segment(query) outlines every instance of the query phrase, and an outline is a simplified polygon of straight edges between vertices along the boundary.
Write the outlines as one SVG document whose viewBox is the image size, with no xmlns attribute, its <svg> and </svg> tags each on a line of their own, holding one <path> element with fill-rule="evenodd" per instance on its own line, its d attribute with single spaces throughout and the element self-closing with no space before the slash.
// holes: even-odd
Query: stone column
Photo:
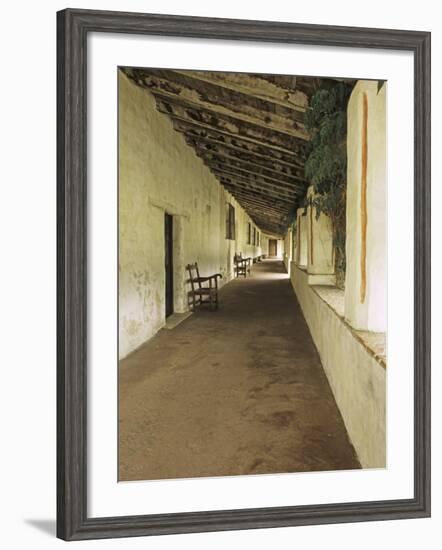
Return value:
<svg viewBox="0 0 442 550">
<path fill-rule="evenodd" d="M 316 208 L 310 205 L 307 207 L 307 252 L 307 270 L 309 274 L 309 284 L 332 285 L 336 285 L 336 279 L 334 267 L 333 241 L 331 221 L 327 215 L 321 213 L 317 219 L 316 214 Z M 313 188 L 309 187 L 307 195 L 310 199 L 313 195 Z"/>
<path fill-rule="evenodd" d="M 290 264 L 292 260 L 292 245 L 291 247 L 292 239 L 292 229 L 290 228 L 287 232 L 284 239 L 284 264 L 288 273 L 290 274 Z"/>
<path fill-rule="evenodd" d="M 304 208 L 299 208 L 297 211 L 297 231 L 296 264 L 300 267 L 307 268 L 307 217 L 304 213 Z"/>
<path fill-rule="evenodd" d="M 348 106 L 347 117 L 348 130 L 347 143 L 348 166 L 347 171 L 346 256 L 345 317 L 355 329 L 383 332 L 387 327 L 386 217 L 387 199 L 386 174 L 386 82 L 380 87 L 377 81 L 359 81 L 352 92 Z"/>
</svg>

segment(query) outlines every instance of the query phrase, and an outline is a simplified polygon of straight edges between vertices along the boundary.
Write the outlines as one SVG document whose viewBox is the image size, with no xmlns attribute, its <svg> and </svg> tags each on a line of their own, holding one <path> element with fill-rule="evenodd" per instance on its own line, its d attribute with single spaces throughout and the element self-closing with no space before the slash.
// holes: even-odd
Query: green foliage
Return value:
<svg viewBox="0 0 442 550">
<path fill-rule="evenodd" d="M 342 283 L 345 272 L 345 220 L 346 198 L 346 177 L 347 163 L 346 150 L 347 120 L 347 103 L 352 88 L 347 84 L 341 82 L 334 85 L 321 88 L 311 98 L 310 106 L 305 115 L 305 125 L 311 136 L 307 152 L 307 159 L 305 165 L 305 177 L 313 185 L 314 193 L 313 198 L 306 199 L 304 203 L 305 208 L 309 203 L 316 208 L 316 217 L 323 213 L 329 216 L 332 222 L 333 238 L 335 253 L 335 266 L 339 281 Z"/>
</svg>

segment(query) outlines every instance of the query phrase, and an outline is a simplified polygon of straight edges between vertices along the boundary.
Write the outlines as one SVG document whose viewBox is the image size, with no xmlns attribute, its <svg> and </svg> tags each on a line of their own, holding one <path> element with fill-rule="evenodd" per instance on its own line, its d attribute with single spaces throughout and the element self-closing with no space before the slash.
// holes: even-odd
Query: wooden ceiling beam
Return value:
<svg viewBox="0 0 442 550">
<path fill-rule="evenodd" d="M 253 221 L 262 233 L 267 233 L 283 236 L 286 231 L 284 225 L 277 223 L 269 222 L 260 218 L 259 215 L 254 215 L 254 214 L 250 216 Z"/>
<path fill-rule="evenodd" d="M 287 170 L 304 171 L 303 162 L 293 154 L 283 154 L 277 151 L 261 146 L 254 146 L 254 144 L 236 139 L 232 140 L 226 140 L 222 134 L 218 135 L 211 133 L 211 137 L 207 136 L 205 131 L 199 132 L 197 128 L 191 128 L 179 130 L 184 133 L 186 141 L 190 146 L 209 150 L 216 146 L 218 151 L 225 153 L 227 155 L 240 155 L 254 162 L 266 162 L 276 166 L 282 171 Z"/>
<path fill-rule="evenodd" d="M 284 214 L 289 212 L 292 210 L 292 206 L 289 204 L 281 202 L 277 202 L 273 200 L 264 198 L 261 196 L 249 191 L 232 184 L 228 183 L 223 183 L 224 187 L 231 193 L 233 193 L 246 199 L 251 203 L 261 206 L 268 210 L 268 211 L 280 214 Z"/>
<path fill-rule="evenodd" d="M 299 179 L 300 181 L 304 181 L 304 172 L 303 168 L 299 166 L 287 165 L 278 161 L 253 154 L 248 153 L 243 151 L 208 140 L 199 139 L 192 137 L 185 136 L 187 143 L 197 151 L 198 156 L 210 154 L 215 155 L 221 159 L 231 160 L 257 166 L 261 168 L 269 170 L 277 175 L 281 175 L 286 177 Z"/>
<path fill-rule="evenodd" d="M 235 91 L 285 106 L 289 106 L 304 113 L 308 105 L 308 97 L 305 93 L 301 92 L 296 89 L 296 77 L 293 77 L 295 87 L 283 87 L 251 74 L 201 71 L 184 71 L 178 70 L 177 72 L 184 74 L 196 79 L 223 87 Z"/>
<path fill-rule="evenodd" d="M 284 205 L 285 208 L 290 208 L 296 205 L 297 201 L 291 197 L 285 195 L 274 193 L 270 193 L 268 190 L 252 186 L 248 183 L 233 177 L 222 174 L 214 174 L 224 186 L 228 185 L 238 189 L 239 190 L 259 197 L 263 200 L 267 201 L 268 204 L 278 204 L 278 206 Z"/>
<path fill-rule="evenodd" d="M 226 185 L 225 187 L 231 194 L 235 193 L 235 196 L 239 196 L 246 200 L 251 204 L 255 205 L 255 206 L 264 208 L 268 212 L 279 216 L 284 215 L 290 214 L 295 211 L 287 205 L 272 205 L 267 202 L 263 202 L 259 197 L 252 195 L 246 191 L 237 188 L 233 188 Z"/>
<path fill-rule="evenodd" d="M 286 214 L 277 216 L 271 216 L 262 211 L 259 207 L 255 207 L 240 197 L 236 199 L 241 206 L 241 207 L 245 209 L 255 222 L 257 225 L 262 227 L 264 223 L 273 225 L 273 227 L 278 227 L 278 232 L 285 233 L 289 224 L 290 215 Z"/>
<path fill-rule="evenodd" d="M 303 140 L 274 131 L 261 128 L 258 126 L 221 115 L 202 109 L 188 108 L 171 101 L 166 101 L 157 97 L 156 102 L 158 110 L 174 119 L 190 123 L 206 129 L 214 129 L 228 136 L 240 138 L 244 140 L 278 150 L 285 153 L 300 153 L 305 154 L 305 146 Z"/>
<path fill-rule="evenodd" d="M 290 119 L 300 123 L 304 123 L 304 115 L 306 108 L 293 105 L 287 102 L 280 102 L 273 97 L 269 96 L 267 98 L 259 97 L 255 94 L 246 93 L 237 89 L 233 86 L 227 86 L 219 83 L 215 84 L 207 80 L 203 80 L 198 76 L 196 79 L 194 71 L 193 76 L 188 72 L 172 70 L 163 72 L 163 76 L 175 82 L 179 82 L 191 89 L 194 89 L 210 100 L 213 98 L 220 100 L 230 106 L 233 104 L 241 104 L 245 107 L 274 114 L 278 117 Z"/>
<path fill-rule="evenodd" d="M 260 128 L 266 133 L 272 131 L 292 138 L 307 141 L 311 138 L 303 123 L 294 121 L 290 119 L 280 119 L 265 112 L 259 113 L 254 111 L 253 116 L 229 109 L 216 104 L 186 99 L 173 94 L 151 89 L 151 92 L 157 100 L 167 102 L 185 109 L 200 109 L 207 113 L 211 113 L 228 123 L 233 123 L 235 120 L 238 125 L 243 124 L 250 125 L 256 133 L 257 129 Z"/>
<path fill-rule="evenodd" d="M 250 216 L 255 224 L 259 227 L 262 233 L 268 233 L 280 235 L 284 235 L 286 231 L 285 223 L 274 222 L 263 219 L 259 214 L 252 213 Z"/>
<path fill-rule="evenodd" d="M 231 189 L 228 185 L 227 189 L 238 202 L 251 217 L 256 224 L 264 231 L 264 222 L 267 224 L 272 224 L 272 230 L 280 234 L 285 234 L 287 228 L 290 220 L 293 214 L 293 210 L 287 208 L 275 209 L 275 207 L 261 201 L 252 195 L 240 191 L 236 188 Z"/>
<path fill-rule="evenodd" d="M 299 188 L 285 186 L 276 184 L 273 180 L 242 171 L 225 165 L 214 163 L 208 163 L 207 166 L 212 172 L 218 176 L 223 176 L 230 177 L 251 185 L 257 190 L 267 191 L 268 193 L 283 196 L 290 200 L 296 201 L 303 193 L 303 190 Z"/>
<path fill-rule="evenodd" d="M 280 227 L 281 229 L 285 228 L 288 219 L 288 215 L 284 214 L 281 214 L 277 216 L 269 214 L 264 211 L 258 207 L 252 205 L 240 196 L 237 200 L 241 205 L 249 214 L 254 220 L 258 220 L 258 218 L 261 223 L 265 222 L 269 224 Z"/>
<path fill-rule="evenodd" d="M 264 207 L 270 211 L 279 214 L 287 212 L 290 210 L 290 206 L 285 203 L 276 203 L 272 202 L 267 199 L 234 185 L 225 182 L 224 186 L 228 191 L 249 200 L 250 202 L 260 206 Z"/>
<path fill-rule="evenodd" d="M 234 196 L 239 202 L 240 200 L 248 212 L 252 210 L 259 212 L 264 216 L 270 218 L 274 221 L 282 222 L 280 221 L 284 219 L 290 214 L 288 212 L 272 211 L 268 211 L 266 207 L 259 203 L 250 200 L 245 196 L 238 193 Z"/>
<path fill-rule="evenodd" d="M 254 216 L 261 221 L 265 221 L 272 224 L 280 226 L 282 228 L 288 225 L 287 221 L 290 216 L 283 214 L 278 215 L 278 216 L 267 214 L 259 207 L 252 205 L 241 197 L 235 198 L 247 212 L 250 216 Z"/>
<path fill-rule="evenodd" d="M 298 177 L 291 176 L 287 176 L 283 174 L 269 170 L 258 165 L 239 159 L 226 158 L 215 153 L 206 152 L 196 149 L 196 154 L 209 164 L 225 166 L 250 174 L 257 175 L 272 181 L 276 184 L 288 189 L 296 189 L 305 190 L 307 187 L 305 180 Z"/>
<path fill-rule="evenodd" d="M 273 216 L 265 213 L 258 207 L 252 205 L 239 197 L 238 202 L 241 202 L 242 207 L 247 210 L 247 211 L 251 216 L 253 215 L 261 221 L 265 221 L 281 227 L 284 227 L 287 216 L 282 215 L 278 216 Z"/>
<path fill-rule="evenodd" d="M 266 82 L 274 85 L 279 88 L 286 89 L 290 89 L 294 87 L 299 91 L 303 93 L 308 97 L 314 94 L 324 80 L 330 80 L 331 83 L 335 79 L 323 79 L 318 77 L 285 75 L 281 74 L 254 74 L 253 76 Z"/>
</svg>

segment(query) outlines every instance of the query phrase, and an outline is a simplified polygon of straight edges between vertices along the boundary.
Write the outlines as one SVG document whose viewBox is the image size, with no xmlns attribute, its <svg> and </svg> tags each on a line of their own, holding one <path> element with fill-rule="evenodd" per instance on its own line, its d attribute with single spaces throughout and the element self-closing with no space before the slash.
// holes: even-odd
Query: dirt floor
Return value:
<svg viewBox="0 0 442 550">
<path fill-rule="evenodd" d="M 360 468 L 318 356 L 282 262 L 269 260 L 253 265 L 251 278 L 237 279 L 226 285 L 220 292 L 220 310 L 213 312 L 208 310 L 196 312 L 172 330 L 164 329 L 138 350 L 120 362 L 119 387 L 119 480 L 141 480 L 346 469 Z"/>
</svg>

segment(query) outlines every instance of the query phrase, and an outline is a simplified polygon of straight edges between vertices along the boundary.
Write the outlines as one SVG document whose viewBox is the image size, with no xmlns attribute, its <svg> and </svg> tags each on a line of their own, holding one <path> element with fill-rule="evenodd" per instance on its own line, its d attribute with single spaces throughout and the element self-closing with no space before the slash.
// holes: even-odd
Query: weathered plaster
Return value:
<svg viewBox="0 0 442 550">
<path fill-rule="evenodd" d="M 187 311 L 187 295 L 185 265 L 197 261 L 202 274 L 220 272 L 223 276 L 221 286 L 233 277 L 233 257 L 236 251 L 246 256 L 261 255 L 261 247 L 246 244 L 246 222 L 252 221 L 242 208 L 220 184 L 185 141 L 183 136 L 173 130 L 170 120 L 156 110 L 154 99 L 148 91 L 137 86 L 120 72 L 119 77 L 119 354 L 122 358 L 145 342 L 165 325 L 164 218 L 165 212 L 173 215 L 174 249 L 174 302 L 175 312 Z M 236 239 L 232 241 L 225 239 L 225 207 L 227 201 L 235 206 L 236 228 Z"/>
<path fill-rule="evenodd" d="M 340 314 L 331 307 L 309 283 L 307 273 L 292 263 L 291 278 L 293 287 L 319 354 L 337 403 L 345 423 L 349 436 L 355 448 L 363 468 L 382 468 L 386 466 L 386 372 L 383 362 L 367 349 L 367 345 L 348 325 Z"/>
</svg>

